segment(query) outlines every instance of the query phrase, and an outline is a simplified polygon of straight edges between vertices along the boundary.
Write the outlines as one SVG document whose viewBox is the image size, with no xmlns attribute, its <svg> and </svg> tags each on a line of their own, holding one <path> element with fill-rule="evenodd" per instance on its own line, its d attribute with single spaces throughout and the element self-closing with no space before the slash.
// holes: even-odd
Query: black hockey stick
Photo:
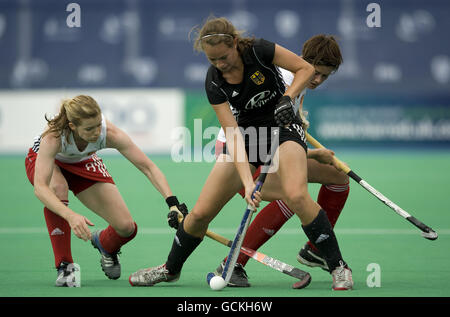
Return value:
<svg viewBox="0 0 450 317">
<path fill-rule="evenodd" d="M 401 216 L 407 220 L 422 231 L 421 234 L 423 237 L 429 240 L 435 240 L 438 238 L 438 234 L 431 228 L 426 225 L 422 222 L 408 213 L 379 192 L 359 176 L 353 171 L 345 164 L 336 157 L 334 158 L 339 168 L 355 181 L 386 205 L 396 212 L 397 214 Z M 307 141 L 316 148 L 324 148 L 319 142 L 306 132 Z"/>
</svg>

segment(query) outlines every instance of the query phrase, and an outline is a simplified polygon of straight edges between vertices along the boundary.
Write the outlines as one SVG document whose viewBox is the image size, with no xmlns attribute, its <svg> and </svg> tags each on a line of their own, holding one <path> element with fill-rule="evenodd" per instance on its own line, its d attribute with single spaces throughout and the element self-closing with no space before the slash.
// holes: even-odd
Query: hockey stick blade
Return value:
<svg viewBox="0 0 450 317">
<path fill-rule="evenodd" d="M 297 268 L 285 263 L 264 254 L 245 247 L 241 247 L 241 252 L 245 254 L 259 262 L 294 278 L 299 279 L 299 281 L 293 284 L 293 288 L 298 289 L 304 288 L 310 284 L 311 280 L 311 275 L 307 272 L 301 270 Z"/>
<path fill-rule="evenodd" d="M 411 217 L 407 217 L 406 219 L 417 227 L 422 231 L 421 234 L 423 237 L 429 240 L 435 240 L 438 238 L 438 234 L 432 229 L 424 224 L 413 216 L 409 216 Z"/>
</svg>

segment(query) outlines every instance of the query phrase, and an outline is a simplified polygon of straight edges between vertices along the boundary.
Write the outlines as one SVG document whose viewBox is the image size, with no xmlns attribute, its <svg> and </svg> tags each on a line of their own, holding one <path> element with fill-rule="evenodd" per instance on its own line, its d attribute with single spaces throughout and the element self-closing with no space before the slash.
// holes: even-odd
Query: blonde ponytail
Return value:
<svg viewBox="0 0 450 317">
<path fill-rule="evenodd" d="M 101 114 L 101 110 L 98 104 L 92 97 L 85 95 L 80 95 L 73 98 L 63 100 L 61 103 L 60 110 L 57 115 L 50 119 L 45 114 L 45 118 L 48 123 L 48 129 L 43 133 L 42 137 L 50 133 L 56 133 L 59 138 L 62 135 L 67 136 L 70 132 L 69 122 L 71 122 L 76 126 L 80 125 L 82 120 L 96 117 Z"/>
</svg>

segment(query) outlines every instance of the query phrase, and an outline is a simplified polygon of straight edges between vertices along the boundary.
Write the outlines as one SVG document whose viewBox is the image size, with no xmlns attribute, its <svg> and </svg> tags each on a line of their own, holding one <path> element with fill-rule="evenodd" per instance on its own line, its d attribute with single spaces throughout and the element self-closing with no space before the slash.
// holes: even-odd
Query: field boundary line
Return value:
<svg viewBox="0 0 450 317">
<path fill-rule="evenodd" d="M 402 229 L 394 228 L 390 229 L 378 228 L 342 228 L 338 229 L 334 229 L 337 235 L 411 235 L 420 233 L 417 229 Z M 4 235 L 11 234 L 48 234 L 46 227 L 0 227 L 0 234 Z M 141 228 L 140 226 L 138 234 L 172 234 L 176 231 L 170 228 L 155 228 L 147 227 Z M 282 229 L 276 235 L 288 235 L 303 234 L 302 229 L 290 228 Z M 219 234 L 234 234 L 236 229 L 234 228 L 225 228 L 211 227 L 210 230 Z M 450 235 L 450 229 L 446 228 L 438 229 L 435 231 L 440 235 Z"/>
</svg>

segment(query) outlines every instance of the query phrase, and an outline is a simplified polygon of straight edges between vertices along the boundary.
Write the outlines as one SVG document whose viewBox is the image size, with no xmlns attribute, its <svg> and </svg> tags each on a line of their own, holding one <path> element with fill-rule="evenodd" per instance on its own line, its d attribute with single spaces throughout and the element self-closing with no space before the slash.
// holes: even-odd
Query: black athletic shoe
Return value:
<svg viewBox="0 0 450 317">
<path fill-rule="evenodd" d="M 248 280 L 248 277 L 246 272 L 242 265 L 238 263 L 236 263 L 232 274 L 229 282 L 227 286 L 232 287 L 249 287 L 251 286 Z M 223 261 L 216 270 L 214 275 L 220 275 L 221 277 L 225 264 Z"/>
<path fill-rule="evenodd" d="M 312 250 L 312 249 L 309 244 L 305 244 L 301 250 L 299 252 L 297 256 L 297 261 L 302 264 L 306 265 L 310 267 L 319 267 L 323 269 L 324 270 L 329 272 L 329 268 L 324 258 L 322 258 L 320 254 L 316 251 Z"/>
<path fill-rule="evenodd" d="M 119 278 L 121 275 L 121 267 L 119 259 L 120 250 L 113 253 L 109 253 L 105 251 L 101 245 L 99 238 L 100 236 L 101 230 L 99 231 L 95 231 L 92 235 L 91 242 L 94 247 L 100 252 L 101 256 L 100 262 L 102 269 L 107 277 L 114 280 Z"/>
</svg>

